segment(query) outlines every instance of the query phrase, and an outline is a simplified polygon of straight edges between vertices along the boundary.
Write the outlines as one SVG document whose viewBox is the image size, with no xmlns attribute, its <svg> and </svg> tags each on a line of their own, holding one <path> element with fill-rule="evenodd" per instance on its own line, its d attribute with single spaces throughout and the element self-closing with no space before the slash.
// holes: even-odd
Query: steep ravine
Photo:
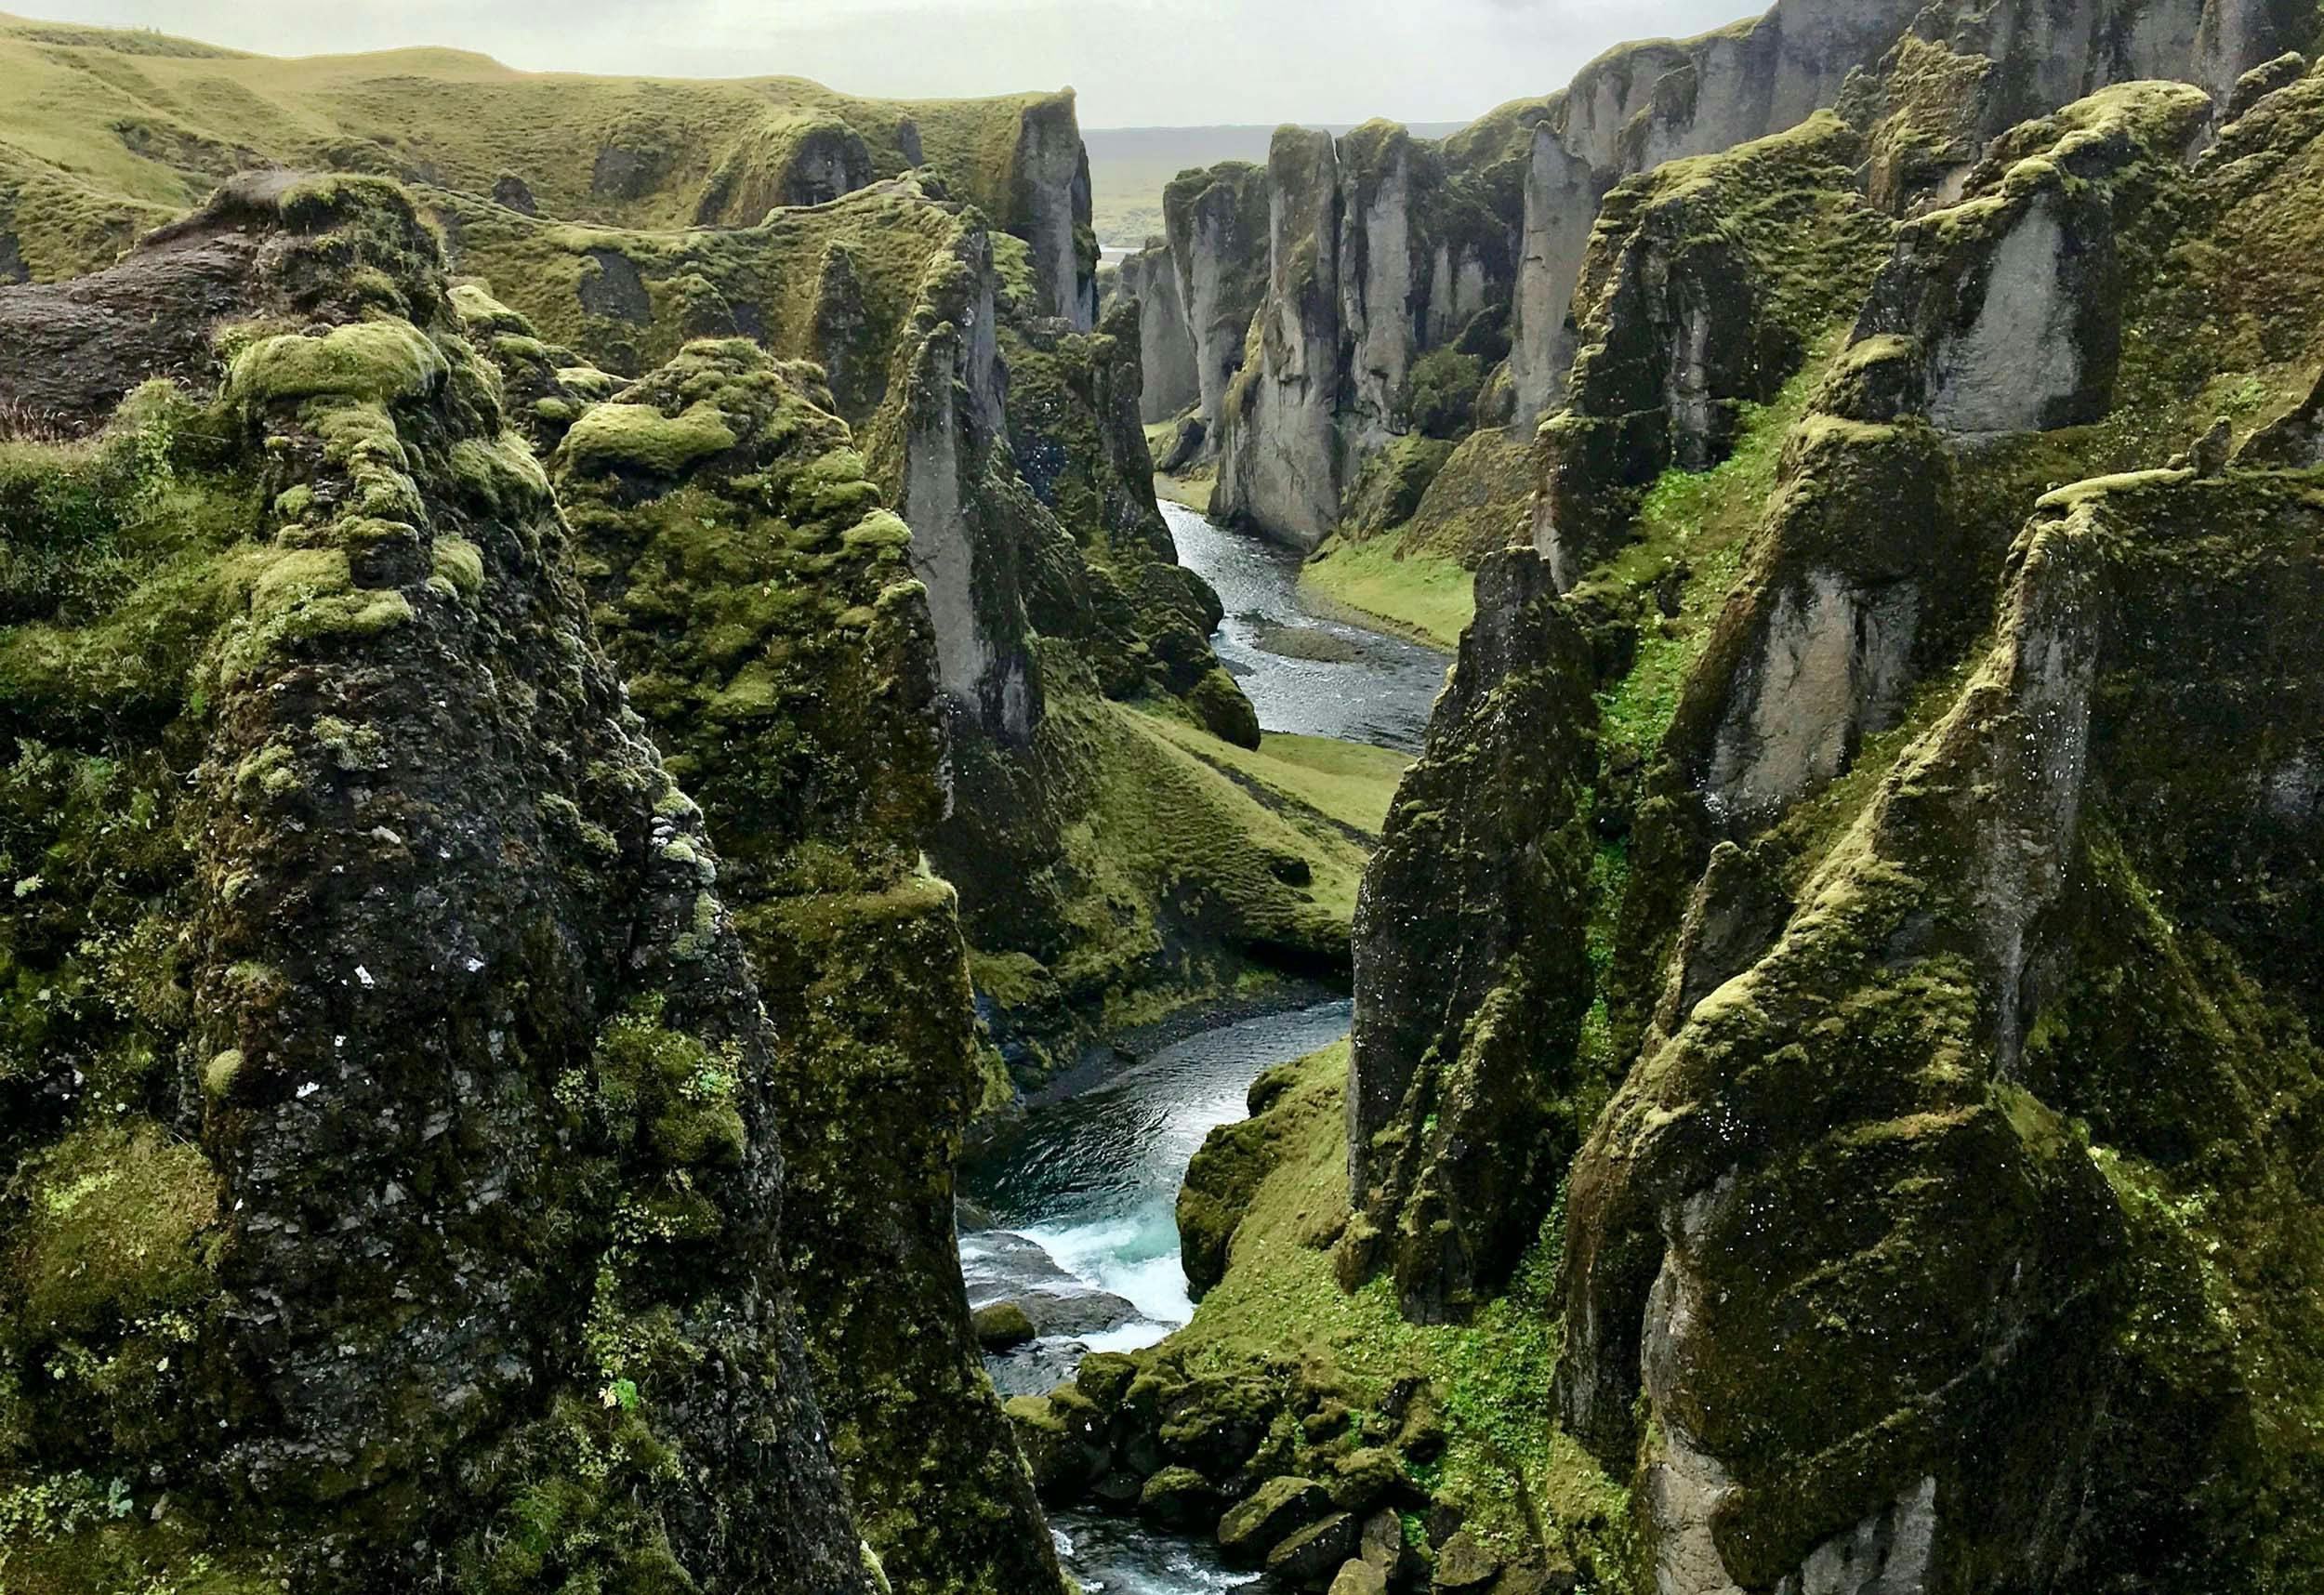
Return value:
<svg viewBox="0 0 2324 1595">
<path fill-rule="evenodd" d="M 1004 1395 L 1040 1394 L 1072 1375 L 1085 1351 L 1124 1351 L 1153 1344 L 1192 1315 L 1175 1207 L 1188 1162 L 1213 1129 L 1244 1117 L 1249 1088 L 1261 1073 L 1319 1051 L 1346 1036 L 1353 1007 L 1343 997 L 1253 1016 L 1227 1012 L 1139 1058 L 1100 1057 L 1034 1101 L 1022 1123 L 962 1169 L 962 1264 L 973 1306 L 1015 1303 L 1026 1311 L 1034 1339 L 988 1355 L 987 1365 Z M 1181 559 L 1218 591 L 1226 613 L 1212 643 L 1273 732 L 1416 750 L 1445 672 L 1444 655 L 1320 611 L 1296 590 L 1297 561 L 1281 549 L 1172 505 L 1166 509 Z M 1051 1514 L 1067 1571 L 1115 1595 L 1203 1595 L 1248 1583 L 1254 1575 L 1227 1570 L 1211 1542 L 1085 1506 Z"/>
</svg>

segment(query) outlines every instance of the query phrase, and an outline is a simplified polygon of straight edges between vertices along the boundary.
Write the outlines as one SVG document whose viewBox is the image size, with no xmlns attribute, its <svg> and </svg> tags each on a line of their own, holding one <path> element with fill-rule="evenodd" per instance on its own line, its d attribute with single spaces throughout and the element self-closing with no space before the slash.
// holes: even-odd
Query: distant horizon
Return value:
<svg viewBox="0 0 2324 1595">
<path fill-rule="evenodd" d="M 1167 9 L 1155 0 L 783 0 L 779 18 L 751 15 L 740 0 L 520 0 L 477 10 L 445 0 L 349 0 L 325 11 L 297 0 L 51 0 L 15 13 L 44 22 L 152 31 L 278 59 L 433 47 L 480 53 L 517 72 L 700 78 L 799 76 L 862 99 L 969 99 L 1074 86 L 1088 132 L 1267 129 L 1285 125 L 1343 127 L 1383 117 L 1410 125 L 1465 125 L 1503 103 L 1553 93 L 1591 59 L 1626 39 L 1692 34 L 1751 13 L 1747 0 L 1669 0 L 1646 9 L 1599 0 L 1175 0 Z"/>
</svg>

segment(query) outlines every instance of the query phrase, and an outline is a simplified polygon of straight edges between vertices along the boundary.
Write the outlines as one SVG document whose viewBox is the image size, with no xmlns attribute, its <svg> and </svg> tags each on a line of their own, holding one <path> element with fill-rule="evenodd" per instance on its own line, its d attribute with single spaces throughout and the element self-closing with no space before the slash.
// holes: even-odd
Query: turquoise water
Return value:
<svg viewBox="0 0 2324 1595">
<path fill-rule="evenodd" d="M 1082 1353 L 1150 1345 L 1192 1316 L 1175 1221 L 1175 1202 L 1188 1162 L 1213 1127 L 1244 1118 L 1248 1087 L 1264 1069 L 1316 1051 L 1347 1035 L 1353 1004 L 1340 1000 L 1220 1024 L 1052 1092 L 961 1172 L 963 1269 L 972 1304 L 1023 1300 L 1044 1332 L 1033 1346 L 987 1363 L 1003 1393 L 1038 1392 L 1069 1377 Z M 1252 700 L 1264 729 L 1418 750 L 1447 663 L 1444 655 L 1312 610 L 1296 591 L 1297 558 L 1172 505 L 1164 507 L 1182 560 L 1214 586 L 1228 612 L 1213 645 Z M 1115 1595 L 1211 1595 L 1252 1583 L 1252 1575 L 1225 1571 L 1209 1543 L 1150 1530 L 1134 1520 L 1076 1510 L 1051 1516 L 1063 1560 L 1087 1588 Z"/>
</svg>

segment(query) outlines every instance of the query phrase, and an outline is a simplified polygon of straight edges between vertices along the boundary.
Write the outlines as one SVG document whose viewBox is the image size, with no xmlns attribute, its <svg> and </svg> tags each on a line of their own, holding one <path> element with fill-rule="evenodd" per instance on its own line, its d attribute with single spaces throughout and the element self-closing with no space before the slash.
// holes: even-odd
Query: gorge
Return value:
<svg viewBox="0 0 2324 1595">
<path fill-rule="evenodd" d="M 804 81 L 535 75 L 449 48 L 280 60 L 154 33 L 0 19 L 0 1592 L 373 1591 L 1049 1595 L 1053 1590 L 1657 1595 L 2278 1595 L 2324 1585 L 2324 18 L 2308 0 L 1783 0 L 1714 33 L 1616 46 L 1560 87 L 1434 138 L 1375 121 L 1175 176 L 1155 198 L 1162 232 L 1103 267 L 1075 96 L 876 100 Z"/>
</svg>

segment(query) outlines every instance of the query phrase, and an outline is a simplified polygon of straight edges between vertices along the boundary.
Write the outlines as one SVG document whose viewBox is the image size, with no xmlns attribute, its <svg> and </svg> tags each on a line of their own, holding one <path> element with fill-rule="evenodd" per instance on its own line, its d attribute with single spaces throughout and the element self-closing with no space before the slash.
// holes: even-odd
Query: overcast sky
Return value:
<svg viewBox="0 0 2324 1595">
<path fill-rule="evenodd" d="M 1748 0 L 0 0 L 20 14 L 155 28 L 232 46 L 287 56 L 428 44 L 473 48 L 526 70 L 726 76 L 790 73 L 859 94 L 918 97 L 1076 86 L 1084 126 L 1358 121 L 1379 114 L 1413 122 L 1466 120 L 1507 99 L 1548 92 L 1604 46 L 1630 37 L 1696 33 L 1762 7 Z"/>
</svg>

